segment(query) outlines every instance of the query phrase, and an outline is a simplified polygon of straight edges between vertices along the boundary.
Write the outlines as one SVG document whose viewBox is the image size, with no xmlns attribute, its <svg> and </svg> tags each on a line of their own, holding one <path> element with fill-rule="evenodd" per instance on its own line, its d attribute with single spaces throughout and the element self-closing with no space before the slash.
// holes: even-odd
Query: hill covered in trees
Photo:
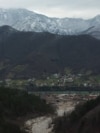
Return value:
<svg viewBox="0 0 100 133">
<path fill-rule="evenodd" d="M 95 73 L 100 73 L 100 60 L 99 62 L 100 56 L 100 40 L 98 40 L 88 35 L 65 36 L 51 34 L 44 32 L 45 33 L 25 32 L 21 32 L 14 29 L 8 26 L 2 26 L 4 27 L 0 27 L 0 78 L 30 78 L 35 76 L 39 76 L 44 74 L 48 74 L 62 72 L 67 68 L 71 69 L 75 72 L 79 72 L 82 70 L 88 71 L 89 70 L 93 71 Z"/>
</svg>

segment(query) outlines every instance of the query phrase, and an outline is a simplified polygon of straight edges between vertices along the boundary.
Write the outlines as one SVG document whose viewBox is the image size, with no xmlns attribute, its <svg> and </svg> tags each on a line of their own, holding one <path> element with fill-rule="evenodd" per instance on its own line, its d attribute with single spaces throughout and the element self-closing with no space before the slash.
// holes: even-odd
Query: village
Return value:
<svg viewBox="0 0 100 133">
<path fill-rule="evenodd" d="M 35 86 L 38 87 L 48 86 L 51 87 L 55 86 L 62 87 L 66 86 L 69 87 L 100 87 L 100 75 L 93 75 L 90 73 L 89 72 L 84 74 L 80 73 L 76 74 L 70 73 L 72 72 L 68 72 L 63 74 L 58 73 L 52 74 L 49 76 L 45 76 L 47 75 L 40 77 L 42 78 L 38 78 L 34 77 L 29 79 L 11 79 L 7 78 L 9 79 L 0 80 L 0 86 L 4 86 L 14 88 L 18 88 L 23 89 L 27 87 L 32 88 Z"/>
</svg>

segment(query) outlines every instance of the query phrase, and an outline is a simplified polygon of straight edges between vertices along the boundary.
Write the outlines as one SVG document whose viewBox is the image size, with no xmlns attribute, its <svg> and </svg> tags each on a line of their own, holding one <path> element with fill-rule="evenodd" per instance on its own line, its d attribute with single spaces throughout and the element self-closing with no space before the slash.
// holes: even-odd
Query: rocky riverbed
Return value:
<svg viewBox="0 0 100 133">
<path fill-rule="evenodd" d="M 33 119 L 27 121 L 26 123 L 26 127 L 28 127 L 29 131 L 28 129 L 29 133 L 52 133 L 52 125 L 53 127 L 52 123 L 51 125 L 53 117 L 57 117 L 55 116 L 43 116 L 41 117 L 40 117 Z M 71 101 L 67 100 L 69 101 L 64 101 L 67 99 L 63 100 L 65 99 L 62 99 L 66 97 L 62 95 L 59 95 L 58 97 L 57 95 L 57 99 L 59 99 L 59 102 L 55 100 L 55 102 L 54 106 L 55 106 L 57 110 L 56 109 L 57 115 L 57 116 L 61 116 L 65 113 L 67 113 L 73 110 L 76 104 L 73 100 Z"/>
</svg>

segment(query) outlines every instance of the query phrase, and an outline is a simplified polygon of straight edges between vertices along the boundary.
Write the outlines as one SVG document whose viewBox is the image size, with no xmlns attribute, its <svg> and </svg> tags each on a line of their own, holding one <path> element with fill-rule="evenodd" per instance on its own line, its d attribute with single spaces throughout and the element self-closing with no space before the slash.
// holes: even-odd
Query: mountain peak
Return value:
<svg viewBox="0 0 100 133">
<path fill-rule="evenodd" d="M 11 31 L 15 31 L 17 30 L 11 27 L 12 26 L 5 25 L 4 26 L 0 26 L 0 30 L 4 30 Z"/>
<path fill-rule="evenodd" d="M 7 25 L 3 25 L 5 26 L 1 26 L 0 29 L 0 36 L 2 34 L 3 35 L 7 35 L 7 36 L 12 34 L 19 31 L 17 31 L 17 30 Z"/>
</svg>

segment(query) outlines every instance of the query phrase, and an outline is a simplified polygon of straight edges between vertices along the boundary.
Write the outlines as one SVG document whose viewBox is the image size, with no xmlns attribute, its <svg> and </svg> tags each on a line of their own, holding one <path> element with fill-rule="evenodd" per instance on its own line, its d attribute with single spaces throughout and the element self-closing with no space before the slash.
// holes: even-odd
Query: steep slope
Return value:
<svg viewBox="0 0 100 133">
<path fill-rule="evenodd" d="M 70 67 L 73 71 L 77 71 L 79 72 L 84 69 L 85 70 L 91 70 L 94 72 L 100 72 L 100 61 L 99 63 L 100 55 L 100 41 L 88 35 L 72 36 L 64 36 L 52 34 L 44 32 L 45 33 L 25 32 L 20 32 L 13 29 L 7 26 L 2 26 L 4 27 L 0 27 L 0 77 L 3 78 L 28 78 L 45 74 L 49 74 L 59 72 L 63 72 L 66 67 Z"/>
<path fill-rule="evenodd" d="M 0 9 L 0 26 L 7 25 L 11 26 L 16 29 L 19 30 L 24 31 L 22 30 L 26 31 L 43 32 L 48 32 L 56 34 L 65 35 L 73 35 L 80 34 L 84 31 L 85 31 L 91 27 L 95 27 L 96 28 L 92 29 L 92 32 L 100 32 L 100 17 L 99 15 L 91 19 L 87 20 L 82 19 L 78 18 L 61 18 L 63 19 L 57 18 L 51 18 L 40 14 L 34 13 L 36 12 L 29 11 L 25 9 Z M 94 35 L 96 38 L 96 34 L 91 34 Z M 91 31 L 87 32 L 90 33 L 91 33 Z"/>
</svg>

